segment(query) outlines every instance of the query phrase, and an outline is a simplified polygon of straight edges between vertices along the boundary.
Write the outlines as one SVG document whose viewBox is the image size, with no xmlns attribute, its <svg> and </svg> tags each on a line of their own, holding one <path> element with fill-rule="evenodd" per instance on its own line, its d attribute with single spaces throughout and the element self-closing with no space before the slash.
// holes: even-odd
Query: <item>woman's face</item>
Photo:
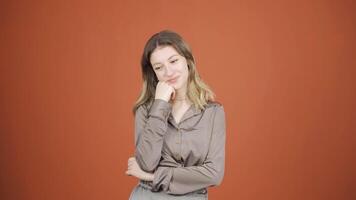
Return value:
<svg viewBox="0 0 356 200">
<path fill-rule="evenodd" d="M 151 55 L 150 60 L 151 64 L 156 75 L 159 81 L 163 81 L 166 82 L 177 90 L 187 86 L 188 74 L 189 74 L 188 69 L 187 62 L 184 56 L 182 56 L 171 46 L 160 46 L 155 49 Z"/>
</svg>

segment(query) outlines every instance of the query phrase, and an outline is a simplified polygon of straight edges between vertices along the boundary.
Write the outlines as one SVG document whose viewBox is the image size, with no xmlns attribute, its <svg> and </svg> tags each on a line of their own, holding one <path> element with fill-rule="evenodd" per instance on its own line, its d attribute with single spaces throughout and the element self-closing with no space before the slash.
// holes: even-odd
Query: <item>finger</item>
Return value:
<svg viewBox="0 0 356 200">
<path fill-rule="evenodd" d="M 173 88 L 172 96 L 172 100 L 176 99 L 175 98 L 176 93 L 174 89 Z"/>
</svg>

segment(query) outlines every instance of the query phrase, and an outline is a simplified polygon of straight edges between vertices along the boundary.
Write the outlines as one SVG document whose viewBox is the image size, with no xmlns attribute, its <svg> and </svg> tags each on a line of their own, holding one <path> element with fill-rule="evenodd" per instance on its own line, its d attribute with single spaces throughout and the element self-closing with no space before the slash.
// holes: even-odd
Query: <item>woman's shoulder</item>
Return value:
<svg viewBox="0 0 356 200">
<path fill-rule="evenodd" d="M 214 110 L 223 109 L 223 104 L 221 102 L 215 101 L 210 101 L 212 100 L 208 101 L 206 105 L 205 105 L 203 110 L 208 110 L 212 109 Z M 153 104 L 154 101 L 149 101 L 142 104 L 137 108 L 136 113 L 143 113 L 147 114 Z"/>
<path fill-rule="evenodd" d="M 223 104 L 217 101 L 208 101 L 206 106 L 204 107 L 207 108 L 217 108 L 221 107 L 222 109 L 223 105 Z"/>
<path fill-rule="evenodd" d="M 222 103 L 217 101 L 209 101 L 205 108 L 207 110 L 211 110 L 207 113 L 210 113 L 216 115 L 218 112 L 220 116 L 220 113 L 224 115 L 225 113 L 224 107 Z"/>
<path fill-rule="evenodd" d="M 135 112 L 135 115 L 139 114 L 138 113 L 142 114 L 147 115 L 148 111 L 152 105 L 153 102 L 151 101 L 147 101 L 149 102 L 146 102 L 138 106 Z"/>
</svg>

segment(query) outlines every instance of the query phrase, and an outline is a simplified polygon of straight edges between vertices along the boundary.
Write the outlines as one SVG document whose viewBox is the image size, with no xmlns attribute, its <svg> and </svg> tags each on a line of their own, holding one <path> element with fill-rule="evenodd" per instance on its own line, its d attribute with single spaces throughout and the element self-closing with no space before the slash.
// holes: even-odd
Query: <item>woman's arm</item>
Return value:
<svg viewBox="0 0 356 200">
<path fill-rule="evenodd" d="M 153 181 L 154 177 L 154 174 L 152 173 L 148 173 L 144 171 L 139 167 L 137 162 L 135 158 L 136 157 L 130 157 L 128 160 L 128 168 L 126 172 L 126 174 L 130 176 L 134 176 L 139 179 L 141 180 L 148 181 Z"/>
<path fill-rule="evenodd" d="M 163 190 L 171 194 L 183 194 L 187 193 L 211 186 L 218 185 L 220 184 L 223 178 L 224 174 L 225 152 L 225 140 L 226 136 L 225 123 L 225 115 L 224 110 L 222 106 L 218 106 L 216 109 L 216 113 L 214 118 L 214 122 L 209 150 L 207 158 L 204 163 L 200 166 L 180 167 L 158 167 L 154 173 L 153 186 L 153 191 Z"/>
<path fill-rule="evenodd" d="M 153 172 L 158 165 L 161 157 L 161 152 L 163 144 L 163 137 L 167 131 L 167 120 L 172 108 L 171 104 L 164 100 L 159 99 L 155 99 L 150 109 L 148 110 L 141 105 L 136 112 L 135 117 L 135 157 L 138 164 L 141 169 L 147 172 Z"/>
</svg>

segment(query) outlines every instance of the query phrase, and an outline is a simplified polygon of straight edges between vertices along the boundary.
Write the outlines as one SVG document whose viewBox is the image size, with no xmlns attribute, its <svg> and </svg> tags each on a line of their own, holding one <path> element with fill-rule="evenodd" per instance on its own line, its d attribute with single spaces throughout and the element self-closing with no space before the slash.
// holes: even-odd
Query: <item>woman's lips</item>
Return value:
<svg viewBox="0 0 356 200">
<path fill-rule="evenodd" d="M 167 82 L 172 84 L 176 82 L 179 77 L 175 77 L 175 78 L 168 80 Z"/>
</svg>

